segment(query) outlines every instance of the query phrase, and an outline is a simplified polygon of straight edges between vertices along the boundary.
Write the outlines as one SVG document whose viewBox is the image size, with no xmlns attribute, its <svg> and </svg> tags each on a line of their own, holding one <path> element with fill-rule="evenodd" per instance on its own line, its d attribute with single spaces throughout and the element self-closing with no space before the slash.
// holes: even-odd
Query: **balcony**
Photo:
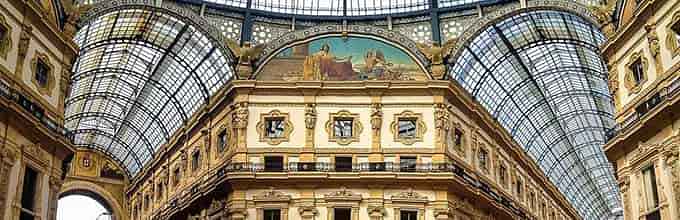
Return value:
<svg viewBox="0 0 680 220">
<path fill-rule="evenodd" d="M 372 162 L 352 163 L 351 167 L 346 164 L 339 164 L 323 162 L 291 162 L 287 164 L 255 163 L 244 162 L 242 163 L 231 163 L 226 168 L 226 173 L 235 172 L 349 172 L 353 173 L 364 172 L 381 172 L 404 173 L 434 173 L 451 172 L 455 174 L 461 173 L 462 168 L 451 163 L 433 163 L 403 164 L 388 162 Z"/>
</svg>

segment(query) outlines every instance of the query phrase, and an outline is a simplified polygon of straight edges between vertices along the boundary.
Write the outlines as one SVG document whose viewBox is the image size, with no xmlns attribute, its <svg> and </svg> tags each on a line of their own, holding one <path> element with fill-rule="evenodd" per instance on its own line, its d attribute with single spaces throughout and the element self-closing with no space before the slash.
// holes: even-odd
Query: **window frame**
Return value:
<svg viewBox="0 0 680 220">
<path fill-rule="evenodd" d="M 423 117 L 422 113 L 416 113 L 410 110 L 405 110 L 402 112 L 394 115 L 394 118 L 391 124 L 391 131 L 393 134 L 394 142 L 401 143 L 405 145 L 412 145 L 417 142 L 422 142 L 424 135 L 427 130 L 427 126 L 423 121 Z M 399 122 L 402 120 L 413 120 L 416 126 L 415 135 L 411 137 L 404 137 L 399 134 Z"/>
<path fill-rule="evenodd" d="M 0 58 L 5 59 L 7 59 L 7 56 L 12 47 L 12 28 L 7 21 L 3 14 L 0 14 L 0 28 L 2 28 L 6 30 L 6 32 L 4 36 L 0 36 Z"/>
<path fill-rule="evenodd" d="M 260 121 L 256 124 L 257 129 L 256 130 L 259 136 L 259 141 L 266 143 L 270 145 L 278 145 L 284 142 L 290 142 L 290 136 L 293 131 L 293 123 L 290 122 L 289 113 L 283 113 L 280 111 L 275 109 L 267 113 L 260 114 Z M 281 136 L 269 136 L 269 131 L 267 130 L 268 122 L 273 120 L 281 121 L 283 129 Z"/>
<path fill-rule="evenodd" d="M 670 22 L 668 24 L 666 28 L 667 33 L 666 36 L 666 42 L 667 48 L 671 53 L 671 57 L 679 56 L 680 52 L 680 11 L 676 11 L 673 15 Z"/>
<path fill-rule="evenodd" d="M 329 119 L 326 123 L 325 127 L 329 138 L 328 139 L 329 142 L 334 142 L 340 145 L 348 145 L 354 142 L 360 142 L 360 135 L 363 131 L 363 126 L 360 121 L 360 115 L 357 113 L 352 113 L 346 110 L 341 110 L 335 113 L 329 113 Z M 337 120 L 349 120 L 352 119 L 352 127 L 351 136 L 343 137 L 336 136 L 335 128 L 335 124 Z"/>
<path fill-rule="evenodd" d="M 54 87 L 55 83 L 55 75 L 54 77 L 55 67 L 50 60 L 48 55 L 39 51 L 35 51 L 35 54 L 31 62 L 31 81 L 36 87 L 38 91 L 41 95 L 50 95 Z M 44 84 L 39 81 L 37 77 L 38 72 L 39 68 L 37 67 L 41 64 L 43 64 L 45 68 L 45 78 L 46 82 Z"/>
<path fill-rule="evenodd" d="M 649 69 L 647 59 L 641 50 L 632 54 L 631 55 L 625 69 L 624 85 L 628 90 L 630 94 L 638 93 L 641 89 L 642 85 L 646 82 L 648 78 L 647 74 Z M 636 79 L 635 66 L 640 65 L 641 72 L 639 75 L 639 80 Z"/>
</svg>

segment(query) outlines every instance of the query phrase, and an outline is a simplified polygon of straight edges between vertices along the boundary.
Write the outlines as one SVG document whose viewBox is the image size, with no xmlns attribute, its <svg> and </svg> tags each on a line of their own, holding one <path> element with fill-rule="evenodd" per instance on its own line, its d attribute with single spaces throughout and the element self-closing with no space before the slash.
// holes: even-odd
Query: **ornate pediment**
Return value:
<svg viewBox="0 0 680 220">
<path fill-rule="evenodd" d="M 412 189 L 408 189 L 407 191 L 404 191 L 392 196 L 392 200 L 394 201 L 401 202 L 426 202 L 428 201 L 428 197 L 420 194 L 416 192 Z"/>
<path fill-rule="evenodd" d="M 658 144 L 654 144 L 640 143 L 636 149 L 631 153 L 629 162 L 634 166 L 637 165 L 650 156 L 655 152 L 657 152 L 660 148 L 661 150 L 663 146 L 662 146 Z"/>
<path fill-rule="evenodd" d="M 324 196 L 326 200 L 335 200 L 354 201 L 360 201 L 362 198 L 360 194 L 356 194 L 352 192 L 347 190 L 346 187 L 340 187 L 342 188 L 338 191 L 333 192 L 329 193 Z"/>
<path fill-rule="evenodd" d="M 287 202 L 291 200 L 291 196 L 283 193 L 279 191 L 275 191 L 273 187 L 269 189 L 269 190 L 262 193 L 254 196 L 254 201 L 258 202 L 262 201 L 271 202 L 275 201 L 282 202 Z"/>
</svg>

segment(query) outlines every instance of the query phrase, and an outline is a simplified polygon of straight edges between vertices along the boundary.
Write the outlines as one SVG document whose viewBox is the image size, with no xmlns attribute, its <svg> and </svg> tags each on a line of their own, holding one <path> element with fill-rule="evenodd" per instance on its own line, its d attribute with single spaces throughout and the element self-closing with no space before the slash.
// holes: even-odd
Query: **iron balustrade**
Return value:
<svg viewBox="0 0 680 220">
<path fill-rule="evenodd" d="M 22 94 L 22 93 L 11 87 L 4 81 L 0 79 L 0 96 L 5 98 L 21 107 L 29 113 L 50 131 L 58 135 L 63 137 L 72 142 L 72 138 L 69 134 L 69 131 L 61 125 L 56 121 L 50 118 L 45 115 L 45 111 L 40 105 L 33 101 L 28 97 Z"/>
</svg>

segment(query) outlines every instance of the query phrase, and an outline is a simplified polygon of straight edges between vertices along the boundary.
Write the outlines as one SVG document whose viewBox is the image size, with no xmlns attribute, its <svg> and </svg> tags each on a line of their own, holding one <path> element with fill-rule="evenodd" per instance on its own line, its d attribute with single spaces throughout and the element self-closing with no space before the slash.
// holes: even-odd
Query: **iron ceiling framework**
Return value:
<svg viewBox="0 0 680 220">
<path fill-rule="evenodd" d="M 546 175 L 576 208 L 585 219 L 604 219 L 620 209 L 620 199 L 612 167 L 608 162 L 602 149 L 606 141 L 605 131 L 615 125 L 611 100 L 607 86 L 607 71 L 597 47 L 606 40 L 599 29 L 584 19 L 570 13 L 551 10 L 537 10 L 521 12 L 483 28 L 474 38 L 467 43 L 449 70 L 448 77 L 457 81 L 478 101 L 487 109 L 537 163 Z"/>
<path fill-rule="evenodd" d="M 604 219 L 620 208 L 620 199 L 611 168 L 601 148 L 606 141 L 605 130 L 614 127 L 613 110 L 607 86 L 606 69 L 597 47 L 604 42 L 604 36 L 592 23 L 571 13 L 552 10 L 537 10 L 518 13 L 481 29 L 463 48 L 450 65 L 448 78 L 457 81 L 490 112 L 536 162 L 548 177 L 575 207 L 585 219 Z M 70 96 L 66 102 L 66 127 L 71 129 L 76 145 L 98 149 L 118 160 L 133 177 L 152 158 L 158 147 L 165 143 L 220 88 L 229 83 L 234 75 L 229 63 L 233 61 L 230 53 L 216 47 L 215 42 L 190 20 L 147 7 L 115 9 L 93 19 L 80 29 L 75 40 L 82 50 L 75 65 Z M 439 14 L 506 2 L 502 0 L 204 0 L 179 0 L 186 3 L 205 5 L 210 8 L 243 14 L 241 40 L 249 40 L 254 16 L 334 22 L 431 16 L 432 41 L 440 41 Z"/>
<path fill-rule="evenodd" d="M 74 65 L 70 95 L 66 101 L 65 127 L 71 130 L 75 145 L 97 149 L 110 155 L 123 165 L 128 173 L 133 176 L 152 158 L 158 147 L 167 142 L 178 129 L 185 124 L 200 107 L 205 104 L 214 93 L 235 77 L 229 63 L 233 60 L 228 51 L 224 51 L 215 45 L 215 41 L 205 34 L 192 22 L 150 7 L 116 9 L 92 19 L 80 29 L 75 39 L 76 44 L 80 46 L 80 55 Z"/>
</svg>

